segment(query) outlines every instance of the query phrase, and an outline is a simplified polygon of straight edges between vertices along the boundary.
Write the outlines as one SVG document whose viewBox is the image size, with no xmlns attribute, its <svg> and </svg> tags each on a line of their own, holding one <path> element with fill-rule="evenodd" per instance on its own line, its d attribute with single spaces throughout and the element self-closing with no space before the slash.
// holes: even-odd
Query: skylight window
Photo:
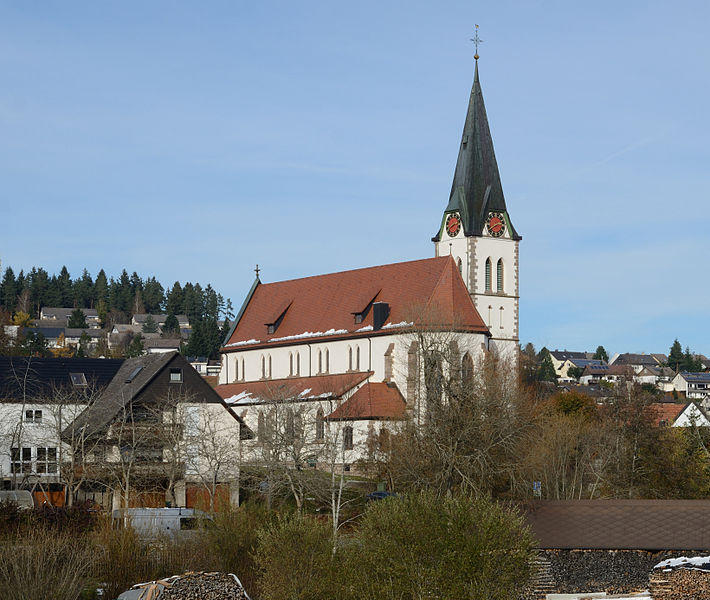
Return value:
<svg viewBox="0 0 710 600">
<path fill-rule="evenodd" d="M 143 370 L 143 366 L 139 366 L 135 368 L 134 368 L 128 376 L 125 381 L 125 383 L 129 383 L 133 382 L 137 375 Z"/>
<path fill-rule="evenodd" d="M 73 386 L 80 387 L 87 387 L 87 381 L 84 373 L 70 373 L 70 379 Z"/>
</svg>

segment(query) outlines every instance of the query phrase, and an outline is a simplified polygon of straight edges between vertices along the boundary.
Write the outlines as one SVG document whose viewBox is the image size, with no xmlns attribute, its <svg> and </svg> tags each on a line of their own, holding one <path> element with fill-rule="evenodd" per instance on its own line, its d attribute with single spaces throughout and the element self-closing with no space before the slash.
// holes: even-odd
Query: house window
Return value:
<svg viewBox="0 0 710 600">
<path fill-rule="evenodd" d="M 504 284 L 503 280 L 504 276 L 504 268 L 502 259 L 499 259 L 497 263 L 497 293 L 504 293 Z"/>
<path fill-rule="evenodd" d="M 324 427 L 324 413 L 322 408 L 318 408 L 316 419 L 316 424 L 315 437 L 316 441 L 323 441 L 324 439 L 325 428 Z"/>
<path fill-rule="evenodd" d="M 170 383 L 182 383 L 183 379 L 183 374 L 182 369 L 176 368 L 171 368 L 169 378 Z"/>
<path fill-rule="evenodd" d="M 36 472 L 39 474 L 56 474 L 58 470 L 57 455 L 57 447 L 37 447 L 36 464 Z"/>
<path fill-rule="evenodd" d="M 31 448 L 27 447 L 22 448 L 11 448 L 11 473 L 15 474 L 18 473 L 32 473 Z"/>
<path fill-rule="evenodd" d="M 489 293 L 492 289 L 491 280 L 491 274 L 492 264 L 490 258 L 487 258 L 485 265 L 485 291 Z"/>
<path fill-rule="evenodd" d="M 87 385 L 85 374 L 83 373 L 70 373 L 70 379 L 73 386 L 80 387 L 86 387 Z"/>
<path fill-rule="evenodd" d="M 37 424 L 42 422 L 42 410 L 26 410 L 25 413 L 25 419 L 24 419 L 26 423 L 37 423 Z"/>
<path fill-rule="evenodd" d="M 343 446 L 344 450 L 353 450 L 353 428 L 350 426 L 346 426 L 343 431 Z"/>
</svg>

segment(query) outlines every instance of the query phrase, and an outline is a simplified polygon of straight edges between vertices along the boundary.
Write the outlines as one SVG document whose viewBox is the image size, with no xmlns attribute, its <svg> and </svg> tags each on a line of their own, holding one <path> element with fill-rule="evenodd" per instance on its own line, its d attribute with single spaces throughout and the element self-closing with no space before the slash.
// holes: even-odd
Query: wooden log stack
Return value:
<svg viewBox="0 0 710 600">
<path fill-rule="evenodd" d="M 698 569 L 681 567 L 670 569 L 654 569 L 650 576 L 650 589 L 652 600 L 710 600 L 710 572 Z"/>
</svg>

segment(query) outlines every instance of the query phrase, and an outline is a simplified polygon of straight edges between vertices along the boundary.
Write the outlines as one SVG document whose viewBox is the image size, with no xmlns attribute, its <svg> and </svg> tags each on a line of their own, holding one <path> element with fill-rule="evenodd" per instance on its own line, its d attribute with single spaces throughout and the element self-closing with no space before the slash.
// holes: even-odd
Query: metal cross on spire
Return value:
<svg viewBox="0 0 710 600">
<path fill-rule="evenodd" d="M 478 32 L 479 26 L 477 23 L 475 26 L 475 33 L 474 37 L 469 40 L 474 43 L 475 47 L 475 53 L 474 57 L 477 61 L 479 57 L 478 52 L 478 47 L 480 43 L 483 43 L 483 40 L 479 38 Z"/>
<path fill-rule="evenodd" d="M 259 276 L 260 271 L 259 266 L 260 265 L 256 264 L 256 268 L 254 270 L 256 274 L 257 279 Z"/>
</svg>

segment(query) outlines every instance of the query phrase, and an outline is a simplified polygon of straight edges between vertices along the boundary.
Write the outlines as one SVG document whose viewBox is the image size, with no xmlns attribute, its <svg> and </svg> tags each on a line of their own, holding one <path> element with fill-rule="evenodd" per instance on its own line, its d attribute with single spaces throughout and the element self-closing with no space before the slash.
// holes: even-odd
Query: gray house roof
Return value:
<svg viewBox="0 0 710 600">
<path fill-rule="evenodd" d="M 87 436 L 99 434 L 104 431 L 117 416 L 134 401 L 173 360 L 177 358 L 181 367 L 189 369 L 194 369 L 183 357 L 176 352 L 165 352 L 167 353 L 148 354 L 135 358 L 125 360 L 105 390 L 92 406 L 83 411 L 77 418 L 63 433 L 63 437 L 70 437 L 72 433 L 84 428 Z M 197 374 L 198 385 L 204 386 L 205 393 L 208 397 L 206 401 L 222 404 L 229 413 L 243 424 L 242 420 L 230 409 L 226 405 L 219 395 Z"/>
</svg>

